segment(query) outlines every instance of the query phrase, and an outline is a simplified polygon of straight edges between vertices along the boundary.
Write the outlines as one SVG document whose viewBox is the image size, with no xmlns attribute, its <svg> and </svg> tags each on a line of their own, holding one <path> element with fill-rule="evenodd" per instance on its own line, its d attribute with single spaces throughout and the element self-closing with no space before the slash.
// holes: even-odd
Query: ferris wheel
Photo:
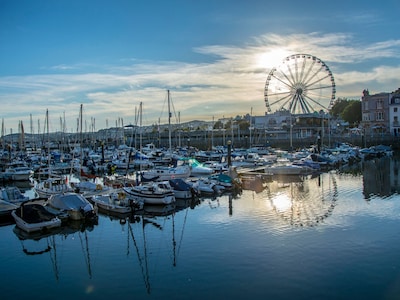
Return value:
<svg viewBox="0 0 400 300">
<path fill-rule="evenodd" d="M 279 66 L 273 68 L 269 73 L 265 85 L 264 98 L 268 112 L 280 110 L 286 110 L 293 114 L 299 114 L 310 113 L 329 110 L 333 104 L 335 99 L 336 88 L 333 75 L 328 66 L 320 59 L 315 56 L 306 54 L 297 54 L 288 56 L 284 59 Z"/>
</svg>

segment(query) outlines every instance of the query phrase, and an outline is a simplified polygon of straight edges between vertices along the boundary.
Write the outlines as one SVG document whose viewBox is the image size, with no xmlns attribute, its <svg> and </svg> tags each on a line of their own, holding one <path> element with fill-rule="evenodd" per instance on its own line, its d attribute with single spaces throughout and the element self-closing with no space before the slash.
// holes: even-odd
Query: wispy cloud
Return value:
<svg viewBox="0 0 400 300">
<path fill-rule="evenodd" d="M 365 88 L 392 91 L 398 87 L 398 75 L 400 70 L 399 51 L 400 40 L 390 40 L 364 45 L 347 33 L 326 34 L 316 32 L 308 34 L 299 34 L 285 35 L 267 34 L 254 38 L 243 46 L 221 45 L 206 45 L 192 50 L 212 58 L 211 62 L 195 63 L 127 60 L 121 65 L 89 66 L 86 73 L 82 65 L 59 65 L 52 68 L 54 74 L 40 75 L 0 77 L 0 99 L 2 106 L 0 117 L 5 118 L 7 126 L 16 128 L 19 120 L 28 121 L 31 114 L 36 118 L 43 118 L 47 108 L 54 119 L 66 112 L 68 128 L 74 127 L 80 103 L 84 103 L 84 111 L 87 118 L 95 117 L 98 128 L 105 127 L 107 120 L 110 127 L 117 118 L 123 118 L 125 123 L 134 123 L 135 107 L 144 102 L 144 119 L 149 124 L 156 123 L 161 116 L 166 96 L 166 90 L 170 89 L 175 109 L 180 112 L 182 122 L 194 119 L 210 120 L 215 117 L 243 115 L 250 112 L 252 106 L 259 116 L 265 112 L 263 93 L 266 77 L 270 69 L 280 63 L 285 56 L 297 53 L 308 53 L 318 57 L 328 64 L 335 77 L 338 97 L 355 97 Z M 394 59 L 392 65 L 387 65 L 387 59 Z M 79 73 L 73 72 L 79 68 Z"/>
</svg>

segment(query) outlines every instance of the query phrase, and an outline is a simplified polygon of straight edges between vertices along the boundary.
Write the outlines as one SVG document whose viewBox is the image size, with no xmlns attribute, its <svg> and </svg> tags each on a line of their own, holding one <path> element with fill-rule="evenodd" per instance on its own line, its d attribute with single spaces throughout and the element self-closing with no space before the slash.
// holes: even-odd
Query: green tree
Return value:
<svg viewBox="0 0 400 300">
<path fill-rule="evenodd" d="M 345 109 L 349 104 L 350 100 L 349 100 L 346 98 L 338 98 L 335 102 L 330 111 L 331 115 L 335 117 L 339 117 Z"/>
<path fill-rule="evenodd" d="M 350 124 L 355 124 L 361 122 L 362 118 L 361 107 L 361 101 L 355 100 L 351 100 L 340 115 L 341 118 L 346 121 Z"/>
</svg>

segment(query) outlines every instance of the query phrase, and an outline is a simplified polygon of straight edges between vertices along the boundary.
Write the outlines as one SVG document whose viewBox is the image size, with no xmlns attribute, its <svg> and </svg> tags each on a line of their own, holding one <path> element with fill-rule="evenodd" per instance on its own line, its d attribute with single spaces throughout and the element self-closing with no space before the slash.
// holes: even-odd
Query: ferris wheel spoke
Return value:
<svg viewBox="0 0 400 300">
<path fill-rule="evenodd" d="M 318 78 L 318 74 L 323 71 L 324 67 L 323 66 L 319 66 L 321 67 L 315 71 L 316 72 L 311 73 L 308 79 L 306 80 L 308 81 L 303 82 L 307 85 L 310 85 L 310 81 L 314 79 L 314 78 Z"/>
<path fill-rule="evenodd" d="M 313 69 L 315 65 L 315 60 L 313 60 L 311 64 L 309 66 L 304 77 L 302 78 L 302 82 L 307 82 L 311 72 Z M 307 61 L 308 60 L 304 60 L 305 64 Z"/>
<path fill-rule="evenodd" d="M 283 74 L 284 76 L 289 82 L 286 82 L 279 77 L 273 74 L 272 77 L 279 81 L 280 82 L 287 87 L 288 87 L 289 91 L 292 88 L 292 84 L 288 78 Z"/>
<path fill-rule="evenodd" d="M 292 95 L 290 94 L 288 94 L 288 95 L 279 99 L 278 99 L 275 101 L 269 104 L 272 106 L 278 104 L 282 102 L 284 102 L 284 104 L 280 107 L 284 107 L 286 103 L 287 104 L 291 99 Z"/>
<path fill-rule="evenodd" d="M 301 69 L 301 73 L 300 80 L 301 82 L 304 81 L 304 77 L 305 79 L 304 75 L 306 75 L 305 72 L 305 70 L 307 59 L 303 59 L 302 67 Z"/>
<path fill-rule="evenodd" d="M 300 100 L 300 104 L 302 109 L 302 111 L 304 111 L 308 113 L 312 112 L 311 111 L 311 108 L 309 104 L 308 106 L 308 103 L 304 97 L 300 96 L 299 95 Z"/>
<path fill-rule="evenodd" d="M 330 78 L 330 75 L 327 75 L 327 76 L 319 78 L 316 80 L 312 82 L 307 84 L 307 87 L 316 85 L 316 84 L 324 81 L 325 79 Z"/>
<path fill-rule="evenodd" d="M 285 96 L 282 98 L 290 96 L 292 94 L 288 91 L 285 92 L 280 92 L 272 93 L 268 93 L 268 97 L 267 95 L 268 98 L 273 98 L 271 99 L 275 98 L 283 96 Z"/>
<path fill-rule="evenodd" d="M 294 76 L 292 70 L 289 65 L 287 65 L 287 69 L 289 73 L 290 77 L 292 80 L 291 82 L 289 79 L 288 77 L 288 79 L 291 83 L 292 85 L 296 84 L 294 83 L 298 81 L 294 78 Z M 287 77 L 286 75 L 285 73 L 285 77 Z"/>
<path fill-rule="evenodd" d="M 316 100 L 312 98 L 307 95 L 304 95 L 305 99 L 306 98 L 318 106 L 323 108 L 327 110 L 329 109 L 322 104 Z"/>
<path fill-rule="evenodd" d="M 328 89 L 332 89 L 332 86 L 317 86 L 319 87 L 307 88 L 307 91 L 321 90 Z"/>
<path fill-rule="evenodd" d="M 290 87 L 294 84 L 294 82 L 293 78 L 289 78 L 286 72 L 281 68 L 277 69 L 276 70 L 272 76 L 275 78 L 280 79 L 280 81 L 284 82 L 283 79 L 282 79 L 276 75 L 279 75 L 286 79 L 288 81 L 284 83 Z"/>
</svg>

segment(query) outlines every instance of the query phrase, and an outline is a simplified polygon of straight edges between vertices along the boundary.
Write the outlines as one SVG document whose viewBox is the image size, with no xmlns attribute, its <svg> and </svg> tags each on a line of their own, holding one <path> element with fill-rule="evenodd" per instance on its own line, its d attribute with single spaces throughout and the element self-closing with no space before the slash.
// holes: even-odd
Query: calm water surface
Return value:
<svg viewBox="0 0 400 300">
<path fill-rule="evenodd" d="M 365 162 L 360 168 L 354 168 L 345 172 L 334 171 L 301 180 L 297 178 L 276 178 L 271 182 L 247 182 L 241 196 L 224 195 L 215 199 L 203 199 L 198 203 L 178 203 L 178 209 L 168 211 L 168 207 L 150 212 L 144 216 L 132 217 L 126 221 L 100 214 L 98 226 L 82 229 L 81 224 L 74 224 L 60 232 L 34 239 L 19 237 L 14 224 L 0 226 L 1 299 L 119 299 L 208 299 L 355 299 L 400 299 L 400 230 L 399 163 L 397 158 Z"/>
</svg>

